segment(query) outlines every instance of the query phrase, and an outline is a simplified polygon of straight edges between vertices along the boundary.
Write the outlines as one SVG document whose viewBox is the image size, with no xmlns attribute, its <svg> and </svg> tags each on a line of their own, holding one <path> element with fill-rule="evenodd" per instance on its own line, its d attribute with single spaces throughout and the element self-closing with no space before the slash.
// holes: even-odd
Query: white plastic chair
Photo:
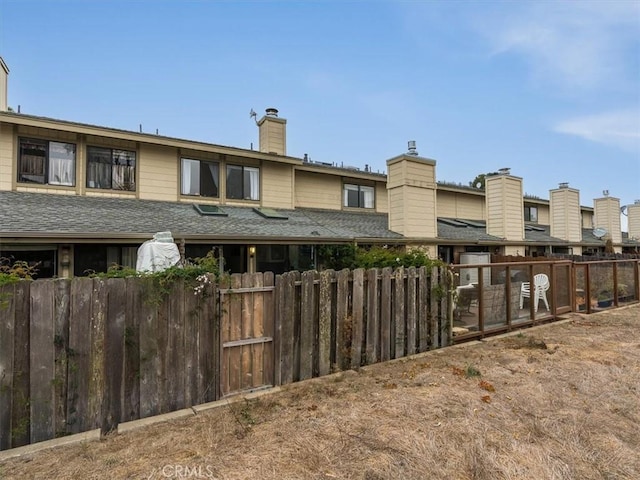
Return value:
<svg viewBox="0 0 640 480">
<path fill-rule="evenodd" d="M 546 307 L 547 311 L 550 311 L 549 304 L 547 298 L 546 293 L 550 286 L 550 283 L 547 275 L 542 273 L 534 275 L 534 312 L 537 313 L 540 299 L 542 299 Z M 531 298 L 530 282 L 523 282 L 522 284 L 520 298 L 520 309 L 523 309 L 523 304 L 524 298 Z"/>
</svg>

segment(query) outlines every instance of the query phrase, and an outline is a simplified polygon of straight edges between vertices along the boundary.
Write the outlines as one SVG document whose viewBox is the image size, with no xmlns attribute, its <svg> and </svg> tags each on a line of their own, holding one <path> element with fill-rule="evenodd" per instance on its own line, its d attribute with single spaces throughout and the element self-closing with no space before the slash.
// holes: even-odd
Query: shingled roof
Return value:
<svg viewBox="0 0 640 480">
<path fill-rule="evenodd" d="M 202 216 L 191 203 L 171 202 L 118 198 L 45 194 L 26 192 L 0 192 L 0 235 L 6 237 L 44 236 L 58 237 L 113 238 L 147 238 L 159 231 L 171 231 L 175 238 L 250 239 L 262 238 L 295 241 L 314 239 L 328 241 L 352 241 L 356 239 L 402 239 L 401 235 L 387 229 L 387 214 L 317 210 L 300 208 L 293 210 L 277 209 L 286 219 L 266 218 L 251 207 L 220 206 L 225 216 Z"/>
</svg>

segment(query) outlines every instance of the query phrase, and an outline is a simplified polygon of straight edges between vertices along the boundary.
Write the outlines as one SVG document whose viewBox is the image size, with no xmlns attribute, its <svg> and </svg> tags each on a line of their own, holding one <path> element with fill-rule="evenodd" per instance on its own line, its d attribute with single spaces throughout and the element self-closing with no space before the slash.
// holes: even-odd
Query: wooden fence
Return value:
<svg viewBox="0 0 640 480">
<path fill-rule="evenodd" d="M 0 288 L 0 450 L 98 428 L 105 433 L 117 427 L 118 423 L 185 408 L 249 390 L 279 385 L 445 346 L 452 342 L 446 294 L 448 277 L 444 269 L 384 269 L 290 273 L 276 277 L 269 273 L 234 275 L 218 284 L 206 283 L 200 293 L 181 281 L 160 290 L 144 278 L 110 279 L 83 278 L 27 281 Z"/>
</svg>

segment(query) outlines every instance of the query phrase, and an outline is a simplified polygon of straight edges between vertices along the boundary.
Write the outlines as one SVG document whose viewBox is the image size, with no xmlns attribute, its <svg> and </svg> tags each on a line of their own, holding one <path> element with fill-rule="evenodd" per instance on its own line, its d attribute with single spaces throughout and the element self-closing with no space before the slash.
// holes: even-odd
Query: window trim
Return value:
<svg viewBox="0 0 640 480">
<path fill-rule="evenodd" d="M 78 163 L 78 153 L 77 143 L 60 140 L 51 140 L 42 138 L 25 136 L 18 136 L 17 154 L 16 175 L 16 183 L 34 186 L 72 188 L 76 188 L 76 171 Z M 69 145 L 73 145 L 73 154 L 72 167 L 70 171 L 72 178 L 70 184 L 60 182 L 56 183 L 51 182 L 51 144 Z M 28 174 L 21 172 L 23 163 L 22 160 L 22 148 L 23 142 L 32 142 L 32 144 L 40 145 L 44 147 L 44 159 L 43 182 L 31 181 L 24 181 L 21 177 Z"/>
<path fill-rule="evenodd" d="M 101 145 L 86 145 L 86 157 L 85 188 L 88 189 L 95 190 L 112 191 L 126 193 L 135 193 L 138 189 L 137 173 L 138 165 L 138 151 Z M 93 186 L 89 186 L 90 178 L 89 180 L 90 166 L 90 149 L 109 150 L 111 159 L 110 168 L 111 176 L 111 187 Z M 114 188 L 114 184 L 113 159 L 114 151 L 120 151 L 132 154 L 134 163 L 133 168 L 133 188 L 126 189 Z"/>
</svg>

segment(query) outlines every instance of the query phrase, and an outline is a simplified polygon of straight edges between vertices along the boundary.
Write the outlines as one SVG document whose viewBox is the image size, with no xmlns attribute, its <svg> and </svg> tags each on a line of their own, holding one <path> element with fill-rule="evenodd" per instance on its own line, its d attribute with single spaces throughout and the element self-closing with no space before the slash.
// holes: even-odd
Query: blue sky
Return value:
<svg viewBox="0 0 640 480">
<path fill-rule="evenodd" d="M 548 191 L 564 181 L 581 191 L 581 204 L 588 205 L 606 189 L 624 205 L 640 198 L 640 1 L 569 2 L 423 1 L 142 1 L 0 0 L 0 53 L 10 68 L 9 105 L 26 113 L 137 131 L 141 123 L 145 132 L 247 148 L 257 144 L 257 128 L 248 113 L 253 108 L 261 116 L 266 107 L 276 107 L 287 121 L 288 155 L 300 157 L 307 153 L 312 159 L 385 171 L 387 159 L 406 151 L 408 140 L 416 140 L 419 154 L 437 160 L 437 180 L 467 184 L 478 174 L 510 166 L 512 174 L 523 177 L 525 192 L 548 199 Z"/>
</svg>

